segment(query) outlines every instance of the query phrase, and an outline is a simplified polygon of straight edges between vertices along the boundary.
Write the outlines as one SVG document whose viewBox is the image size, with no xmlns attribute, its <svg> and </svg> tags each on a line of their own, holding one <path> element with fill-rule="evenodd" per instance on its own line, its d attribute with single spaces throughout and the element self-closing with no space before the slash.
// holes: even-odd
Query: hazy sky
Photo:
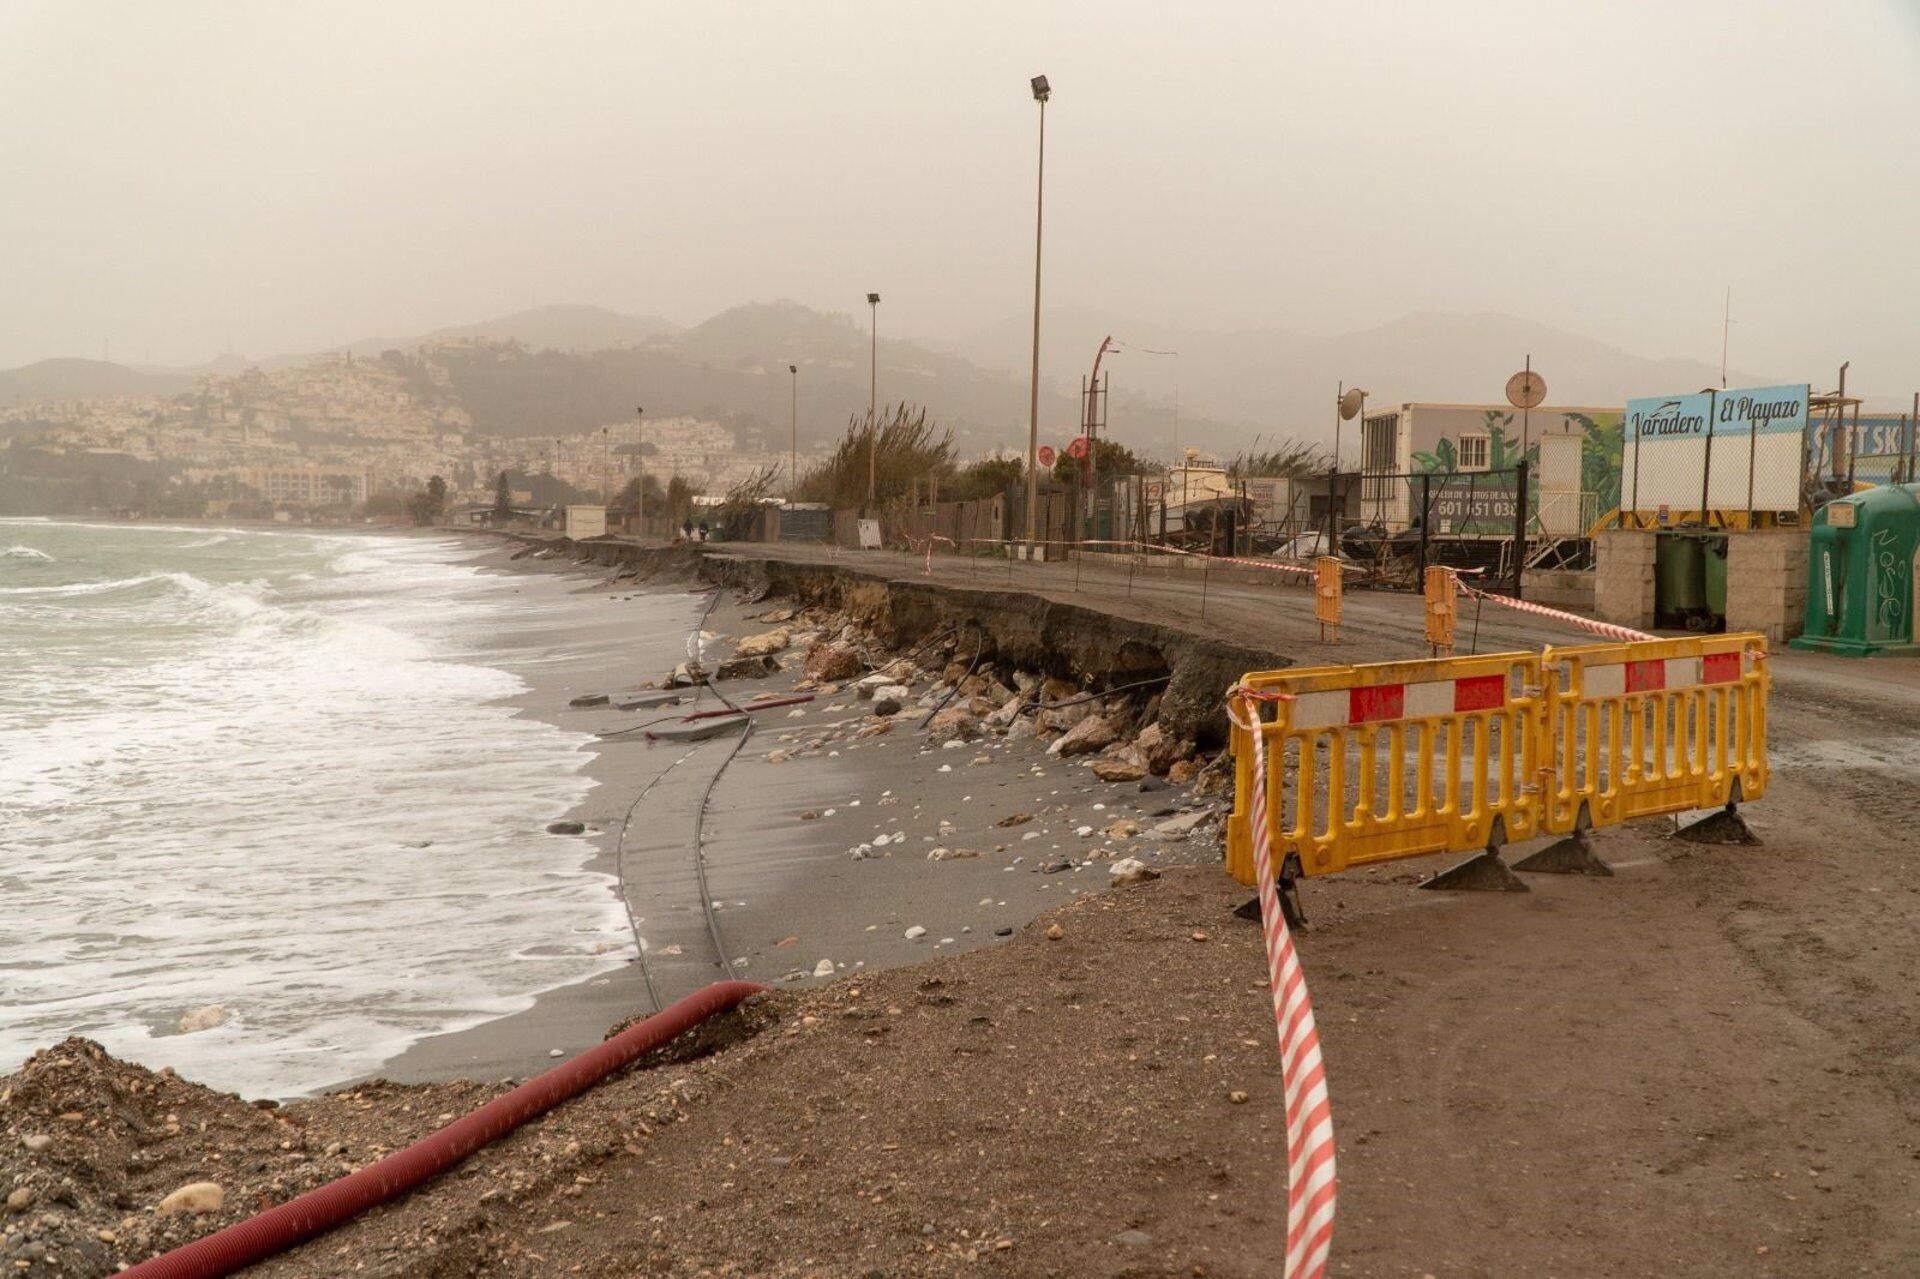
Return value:
<svg viewBox="0 0 1920 1279">
<path fill-rule="evenodd" d="M 555 3 L 0 3 L 0 367 L 69 353 L 155 363 L 198 362 L 226 345 L 256 356 L 476 320 L 541 303 L 581 300 L 691 323 L 736 302 L 790 297 L 818 308 L 857 311 L 868 288 L 883 293 L 883 333 L 940 338 L 1020 316 L 1031 304 L 1035 115 L 1027 78 L 1048 74 L 1047 300 L 1190 329 L 1278 326 L 1323 333 L 1383 322 L 1417 309 L 1512 312 L 1653 354 L 1718 361 L 1723 287 L 1734 288 L 1733 363 L 1824 379 L 1840 357 L 1902 386 L 1920 382 L 1915 275 L 1920 166 L 1912 103 L 1920 74 L 1920 20 L 1914 0 L 1175 4 Z"/>
</svg>

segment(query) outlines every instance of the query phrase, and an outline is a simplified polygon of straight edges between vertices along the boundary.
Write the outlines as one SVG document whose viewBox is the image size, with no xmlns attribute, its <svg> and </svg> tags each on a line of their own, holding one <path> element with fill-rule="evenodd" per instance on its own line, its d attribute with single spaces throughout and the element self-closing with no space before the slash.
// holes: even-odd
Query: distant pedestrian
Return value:
<svg viewBox="0 0 1920 1279">
<path fill-rule="evenodd" d="M 710 533 L 709 524 L 704 520 L 699 523 L 698 530 L 698 540 L 703 543 L 709 540 Z"/>
<path fill-rule="evenodd" d="M 682 530 L 684 541 L 692 542 L 694 533 L 694 527 L 690 518 L 683 521 Z"/>
</svg>

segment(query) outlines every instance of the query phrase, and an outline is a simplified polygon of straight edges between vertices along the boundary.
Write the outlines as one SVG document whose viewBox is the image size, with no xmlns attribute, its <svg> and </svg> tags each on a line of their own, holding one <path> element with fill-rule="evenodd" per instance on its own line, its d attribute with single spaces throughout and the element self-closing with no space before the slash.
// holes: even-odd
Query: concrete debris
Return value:
<svg viewBox="0 0 1920 1279">
<path fill-rule="evenodd" d="M 1109 867 L 1110 881 L 1116 885 L 1129 885 L 1151 881 L 1160 877 L 1159 872 L 1154 870 L 1138 859 L 1129 857 L 1113 862 Z"/>
<path fill-rule="evenodd" d="M 682 688 L 707 684 L 707 676 L 703 668 L 698 663 L 684 662 L 677 665 L 672 673 L 663 683 L 664 688 Z"/>
<path fill-rule="evenodd" d="M 1182 814 L 1156 824 L 1153 830 L 1157 836 L 1168 839 L 1185 839 L 1214 816 L 1211 809 L 1202 809 Z"/>
</svg>

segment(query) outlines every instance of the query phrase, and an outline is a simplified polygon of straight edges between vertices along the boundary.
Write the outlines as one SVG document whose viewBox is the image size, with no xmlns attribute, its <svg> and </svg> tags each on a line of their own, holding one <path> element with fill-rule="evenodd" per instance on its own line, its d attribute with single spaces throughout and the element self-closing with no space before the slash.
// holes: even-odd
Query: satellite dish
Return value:
<svg viewBox="0 0 1920 1279">
<path fill-rule="evenodd" d="M 1359 389 L 1348 389 L 1342 396 L 1339 402 L 1339 415 L 1342 420 L 1351 420 L 1359 413 L 1364 403 L 1365 393 Z"/>
<path fill-rule="evenodd" d="M 1512 376 L 1506 384 L 1505 395 L 1510 404 L 1517 408 L 1528 409 L 1539 406 L 1545 399 L 1547 389 L 1544 380 L 1538 372 L 1527 369 Z"/>
</svg>

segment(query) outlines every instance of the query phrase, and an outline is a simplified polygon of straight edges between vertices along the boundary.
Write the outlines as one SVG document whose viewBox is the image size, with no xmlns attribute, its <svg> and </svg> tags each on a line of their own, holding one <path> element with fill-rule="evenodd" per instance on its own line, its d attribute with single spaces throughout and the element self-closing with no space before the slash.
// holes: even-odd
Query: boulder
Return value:
<svg viewBox="0 0 1920 1279">
<path fill-rule="evenodd" d="M 1177 763 L 1191 756 L 1195 746 L 1191 739 L 1177 738 L 1163 729 L 1158 723 L 1150 723 L 1134 740 L 1133 747 L 1145 761 L 1150 772 L 1164 776 Z"/>
<path fill-rule="evenodd" d="M 783 627 L 744 638 L 736 646 L 735 657 L 765 657 L 782 651 L 788 647 L 791 641 L 790 632 Z"/>
<path fill-rule="evenodd" d="M 1104 782 L 1136 782 L 1147 776 L 1147 769 L 1144 764 L 1124 758 L 1102 758 L 1094 761 L 1091 767 L 1094 775 Z"/>
<path fill-rule="evenodd" d="M 1119 734 L 1110 721 L 1100 715 L 1089 715 L 1072 726 L 1068 731 L 1049 746 L 1048 753 L 1065 758 L 1079 755 L 1096 753 L 1113 744 Z"/>
<path fill-rule="evenodd" d="M 157 1206 L 156 1211 L 163 1216 L 175 1215 L 183 1213 L 202 1215 L 219 1211 L 224 1203 L 225 1193 L 222 1186 L 213 1182 L 193 1182 L 180 1187 L 163 1198 Z"/>
<path fill-rule="evenodd" d="M 851 644 L 829 641 L 824 641 L 811 646 L 805 658 L 805 673 L 809 678 L 822 681 L 840 681 L 850 679 L 858 674 L 862 665 L 859 653 Z"/>
<path fill-rule="evenodd" d="M 950 706 L 935 714 L 927 726 L 930 739 L 937 742 L 960 741 L 972 738 L 979 734 L 979 721 L 968 708 L 960 706 Z"/>
<path fill-rule="evenodd" d="M 776 660 L 767 656 L 737 656 L 721 663 L 714 673 L 714 680 L 750 679 L 761 678 L 778 673 L 780 666 Z"/>
</svg>

